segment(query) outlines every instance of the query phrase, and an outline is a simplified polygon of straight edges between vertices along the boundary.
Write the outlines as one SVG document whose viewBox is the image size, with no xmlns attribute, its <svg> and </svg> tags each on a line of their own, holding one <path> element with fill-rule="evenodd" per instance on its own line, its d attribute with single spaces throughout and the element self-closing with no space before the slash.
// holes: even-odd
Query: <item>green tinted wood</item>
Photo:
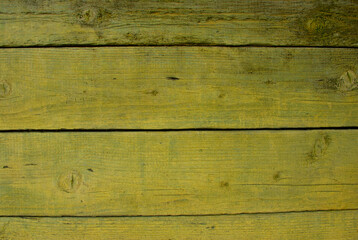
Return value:
<svg viewBox="0 0 358 240">
<path fill-rule="evenodd" d="M 124 47 L 118 48 L 2 49 L 0 53 L 0 129 L 153 129 L 216 128 L 261 128 L 358 126 L 358 49 L 267 48 L 170 47 Z"/>
<path fill-rule="evenodd" d="M 312 210 L 334 210 L 358 208 L 358 167 L 357 163 L 358 151 L 358 131 L 354 130 L 325 131 L 251 131 L 133 132 L 92 132 L 4 133 L 0 135 L 0 155 L 2 156 L 0 172 L 1 196 L 0 215 L 27 216 L 61 216 L 65 215 L 78 216 L 159 215 L 182 215 L 301 211 Z"/>
<path fill-rule="evenodd" d="M 244 45 L 248 44 L 259 45 L 344 46 L 358 46 L 358 8 L 357 1 L 347 0 L 324 1 L 312 0 L 292 0 L 288 1 L 278 0 L 241 1 L 237 0 L 194 0 L 73 0 L 69 1 L 57 0 L 0 0 L 0 46 L 85 45 L 170 45 L 182 44 L 227 45 Z"/>
<path fill-rule="evenodd" d="M 153 217 L 147 218 L 143 217 L 127 218 L 0 218 L 0 239 L 21 240 L 25 239 L 30 240 L 76 240 L 80 239 L 91 240 L 136 239 L 216 239 L 263 239 L 267 240 L 290 239 L 354 240 L 358 238 L 357 226 L 358 218 L 358 211 L 342 211 L 336 212 L 291 213 L 287 214 L 269 214 L 226 216 L 182 217 Z"/>
</svg>

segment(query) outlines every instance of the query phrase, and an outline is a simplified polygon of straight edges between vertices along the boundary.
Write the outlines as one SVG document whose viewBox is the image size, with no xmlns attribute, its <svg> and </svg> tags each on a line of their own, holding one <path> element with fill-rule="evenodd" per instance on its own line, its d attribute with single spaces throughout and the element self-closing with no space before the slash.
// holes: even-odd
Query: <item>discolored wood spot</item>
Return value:
<svg viewBox="0 0 358 240">
<path fill-rule="evenodd" d="M 112 15 L 111 12 L 106 9 L 99 7 L 88 7 L 90 8 L 85 8 L 78 11 L 77 14 L 77 18 L 80 24 L 81 23 L 83 25 L 93 26 L 101 24 L 106 21 L 110 19 Z"/>
<path fill-rule="evenodd" d="M 152 90 L 152 91 L 145 92 L 145 94 L 154 95 L 152 96 L 156 96 L 160 93 L 156 90 Z"/>
<path fill-rule="evenodd" d="M 73 171 L 67 172 L 62 174 L 58 179 L 58 187 L 63 191 L 67 193 L 73 193 L 77 191 L 80 187 L 82 183 L 82 176 L 78 171 L 74 170 Z"/>
<path fill-rule="evenodd" d="M 344 92 L 353 90 L 358 87 L 358 81 L 356 73 L 350 70 L 341 75 L 336 84 L 337 89 Z"/>
<path fill-rule="evenodd" d="M 277 172 L 273 175 L 273 179 L 274 181 L 278 181 L 282 179 L 281 172 L 279 171 Z"/>
<path fill-rule="evenodd" d="M 287 52 L 287 53 L 285 57 L 286 60 L 289 61 L 293 59 L 294 57 L 292 53 L 291 52 Z"/>
<path fill-rule="evenodd" d="M 27 164 L 23 165 L 25 166 L 37 166 L 37 164 L 33 163 L 29 163 Z"/>
<path fill-rule="evenodd" d="M 226 94 L 224 93 L 220 93 L 218 96 L 218 98 L 225 98 L 226 96 Z"/>
<path fill-rule="evenodd" d="M 322 33 L 326 30 L 329 25 L 328 24 L 328 20 L 323 16 L 316 16 L 318 17 L 308 19 L 306 22 L 305 28 L 309 33 L 313 33 L 317 34 L 318 33 Z"/>
<path fill-rule="evenodd" d="M 334 78 L 322 79 L 318 80 L 319 86 L 319 88 L 328 89 L 338 91 L 344 93 L 350 92 L 351 91 L 357 89 L 358 85 L 358 79 L 357 75 L 354 71 L 350 70 L 349 70 L 345 72 L 339 77 Z"/>
<path fill-rule="evenodd" d="M 178 77 L 170 76 L 166 78 L 169 80 L 175 81 L 180 80 Z"/>
<path fill-rule="evenodd" d="M 10 224 L 10 221 L 4 224 L 3 225 L 0 229 L 0 239 L 9 239 L 7 238 L 6 237 L 7 234 L 6 233 L 7 229 Z"/>
<path fill-rule="evenodd" d="M 135 41 L 140 39 L 141 35 L 140 33 L 135 33 L 129 32 L 127 33 L 123 36 L 126 36 L 124 37 L 131 41 Z"/>
<path fill-rule="evenodd" d="M 11 86 L 7 81 L 3 80 L 1 81 L 0 82 L 0 98 L 4 98 L 10 95 L 11 93 Z"/>
<path fill-rule="evenodd" d="M 307 11 L 300 14 L 300 16 L 291 27 L 291 31 L 296 32 L 296 36 L 304 42 L 309 44 L 318 45 L 333 45 L 338 46 L 350 42 L 356 42 L 357 25 L 355 17 L 356 13 L 356 10 L 348 5 L 333 4 L 327 3 L 317 3 L 315 7 Z"/>
<path fill-rule="evenodd" d="M 277 84 L 275 82 L 269 79 L 270 80 L 265 81 L 264 83 L 267 85 L 272 85 Z"/>
<path fill-rule="evenodd" d="M 331 142 L 331 139 L 329 135 L 323 135 L 316 139 L 312 151 L 308 154 L 309 156 L 308 162 L 311 163 L 313 163 L 317 161 L 323 157 L 325 155 L 328 148 Z"/>
<path fill-rule="evenodd" d="M 221 187 L 226 188 L 224 187 L 229 187 L 229 182 L 225 181 L 221 181 L 220 184 Z"/>
</svg>

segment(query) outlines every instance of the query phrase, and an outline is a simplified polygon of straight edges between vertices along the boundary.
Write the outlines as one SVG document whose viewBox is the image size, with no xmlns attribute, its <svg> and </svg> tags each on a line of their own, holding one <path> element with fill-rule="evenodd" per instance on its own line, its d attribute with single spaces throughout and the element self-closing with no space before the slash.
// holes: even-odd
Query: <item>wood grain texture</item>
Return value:
<svg viewBox="0 0 358 240">
<path fill-rule="evenodd" d="M 174 129 L 197 128 L 270 128 L 293 127 L 327 127 L 358 126 L 358 49 L 267 48 L 176 47 L 121 47 L 117 48 L 1 49 L 0 54 L 0 129 L 117 129 Z"/>
<path fill-rule="evenodd" d="M 79 132 L 3 133 L 0 137 L 0 153 L 1 157 L 0 180 L 1 191 L 0 200 L 0 215 L 5 216 L 105 216 L 134 215 L 178 215 L 221 214 L 318 210 L 356 209 L 358 194 L 358 130 L 328 130 L 326 131 L 238 131 L 122 132 Z"/>
<path fill-rule="evenodd" d="M 178 44 L 231 45 L 244 45 L 248 44 L 259 45 L 342 46 L 358 46 L 358 5 L 356 0 L 336 0 L 332 1 L 314 0 L 273 0 L 244 1 L 234 0 L 126 0 L 74 0 L 70 1 L 56 0 L 0 0 L 0 46 L 86 45 L 174 45 Z"/>
<path fill-rule="evenodd" d="M 325 212 L 303 213 L 247 215 L 228 216 L 172 217 L 166 217 L 92 218 L 0 218 L 0 239 L 23 240 L 53 240 L 57 239 L 66 240 L 101 240 L 124 239 L 222 239 L 264 239 L 268 240 L 279 239 L 353 240 L 358 239 L 358 211 L 341 211 L 339 212 Z"/>
</svg>

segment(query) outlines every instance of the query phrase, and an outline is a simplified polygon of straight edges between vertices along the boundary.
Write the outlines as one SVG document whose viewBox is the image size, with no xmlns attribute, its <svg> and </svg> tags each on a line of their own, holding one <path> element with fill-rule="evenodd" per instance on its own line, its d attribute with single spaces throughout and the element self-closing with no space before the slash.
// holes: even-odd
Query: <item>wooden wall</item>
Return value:
<svg viewBox="0 0 358 240">
<path fill-rule="evenodd" d="M 354 0 L 242 0 L 0 0 L 0 239 L 25 240 L 178 239 L 358 239 L 358 2 Z"/>
</svg>

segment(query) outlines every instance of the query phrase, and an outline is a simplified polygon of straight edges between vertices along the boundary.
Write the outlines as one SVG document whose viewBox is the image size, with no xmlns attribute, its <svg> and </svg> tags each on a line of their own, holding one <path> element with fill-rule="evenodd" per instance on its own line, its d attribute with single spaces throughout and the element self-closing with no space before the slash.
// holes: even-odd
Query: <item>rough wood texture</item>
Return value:
<svg viewBox="0 0 358 240">
<path fill-rule="evenodd" d="M 358 131 L 354 130 L 325 131 L 251 131 L 135 132 L 96 132 L 18 133 L 1 133 L 0 148 L 1 161 L 0 176 L 1 195 L 0 215 L 29 216 L 60 216 L 64 215 L 83 216 L 154 215 L 182 215 L 239 213 L 343 209 L 358 209 L 358 167 L 357 163 L 358 151 Z"/>
<path fill-rule="evenodd" d="M 74 0 L 70 1 L 56 0 L 0 0 L 0 46 L 62 45 L 101 45 L 105 44 L 118 45 L 160 45 L 193 44 L 244 45 L 248 44 L 279 45 L 343 46 L 358 46 L 358 5 L 356 0 L 336 0 L 332 1 L 314 0 L 291 0 L 287 1 L 279 0 L 260 0 L 256 1 L 246 0 L 135 0 Z"/>
<path fill-rule="evenodd" d="M 114 129 L 245 128 L 311 127 L 358 126 L 358 49 L 267 48 L 168 47 L 124 47 L 122 48 L 79 48 L 43 49 L 1 49 L 0 54 L 0 129 L 57 129 L 61 128 L 74 129 L 79 128 Z"/>
<path fill-rule="evenodd" d="M 358 211 L 341 211 L 336 212 L 293 213 L 285 214 L 269 214 L 226 216 L 182 217 L 165 217 L 93 218 L 0 218 L 0 239 L 23 240 L 53 240 L 57 239 L 66 240 L 102 240 L 125 239 L 213 239 L 221 240 L 230 239 L 264 239 L 268 240 L 279 239 L 297 239 L 354 240 L 358 239 Z"/>
</svg>

